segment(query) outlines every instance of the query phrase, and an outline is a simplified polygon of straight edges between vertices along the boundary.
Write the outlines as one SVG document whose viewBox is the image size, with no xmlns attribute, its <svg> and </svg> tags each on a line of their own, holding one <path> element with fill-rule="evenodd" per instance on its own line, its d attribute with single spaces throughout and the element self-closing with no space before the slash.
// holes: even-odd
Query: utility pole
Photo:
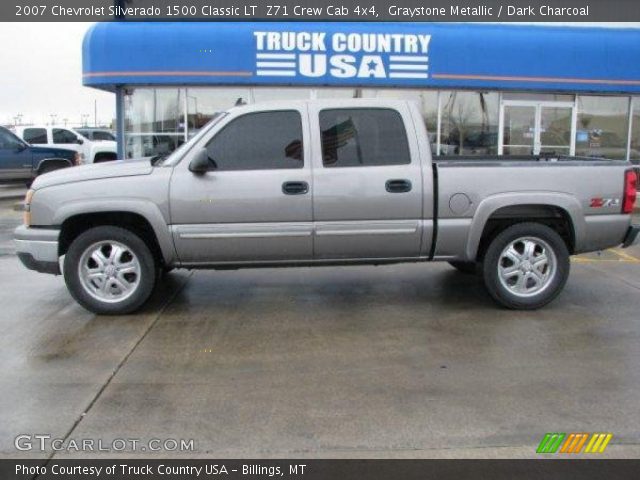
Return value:
<svg viewBox="0 0 640 480">
<path fill-rule="evenodd" d="M 51 114 L 49 115 L 51 119 L 51 125 L 54 125 L 55 123 L 55 119 L 56 121 L 57 115 L 55 114 Z"/>
<path fill-rule="evenodd" d="M 94 99 L 94 127 L 98 128 L 97 111 L 97 99 Z"/>
</svg>

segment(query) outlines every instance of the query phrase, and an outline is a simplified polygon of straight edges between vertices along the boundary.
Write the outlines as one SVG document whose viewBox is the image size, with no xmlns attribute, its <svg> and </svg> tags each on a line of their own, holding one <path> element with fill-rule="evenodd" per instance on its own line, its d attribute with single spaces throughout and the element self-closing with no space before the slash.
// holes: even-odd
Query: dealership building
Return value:
<svg viewBox="0 0 640 480">
<path fill-rule="evenodd" d="M 339 98 L 403 98 L 418 102 L 431 137 L 434 155 L 536 154 L 549 153 L 625 159 L 640 163 L 640 29 L 496 24 L 423 23 L 193 22 L 169 23 L 108 22 L 96 24 L 86 34 L 83 47 L 83 84 L 116 93 L 120 156 L 128 158 L 169 153 L 195 134 L 215 113 L 239 104 L 278 99 Z"/>
</svg>

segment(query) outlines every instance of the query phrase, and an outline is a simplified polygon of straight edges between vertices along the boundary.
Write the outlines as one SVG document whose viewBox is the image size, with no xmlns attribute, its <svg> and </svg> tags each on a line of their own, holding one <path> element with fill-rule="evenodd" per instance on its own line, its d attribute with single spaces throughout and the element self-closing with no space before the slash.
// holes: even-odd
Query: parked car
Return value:
<svg viewBox="0 0 640 480">
<path fill-rule="evenodd" d="M 13 133 L 4 127 L 0 127 L 0 181 L 23 181 L 30 185 L 36 176 L 59 169 L 77 165 L 79 161 L 79 154 L 72 150 L 57 148 L 31 146 L 19 138 Z"/>
<path fill-rule="evenodd" d="M 80 134 L 84 137 L 92 141 L 109 141 L 116 142 L 116 137 L 113 131 L 106 129 L 95 128 L 85 127 L 80 128 L 74 128 L 73 130 Z"/>
<path fill-rule="evenodd" d="M 546 305 L 560 293 L 570 273 L 569 255 L 635 243 L 640 227 L 630 224 L 636 193 L 636 173 L 628 162 L 562 157 L 475 157 L 441 161 L 432 159 L 427 133 L 417 105 L 406 101 L 371 99 L 263 103 L 233 108 L 217 117 L 186 144 L 161 161 L 142 160 L 76 168 L 38 178 L 26 198 L 26 223 L 15 231 L 17 253 L 26 267 L 43 272 L 63 274 L 71 295 L 88 310 L 106 315 L 136 311 L 149 297 L 162 270 L 176 267 L 225 269 L 251 267 L 447 261 L 460 271 L 481 271 L 488 294 L 507 308 L 532 309 Z"/>
<path fill-rule="evenodd" d="M 82 163 L 98 163 L 115 160 L 117 159 L 117 151 L 116 142 L 112 141 L 105 141 L 95 142 L 68 128 L 60 126 L 36 125 L 29 126 L 19 126 L 14 128 L 15 133 L 21 138 L 31 145 L 43 145 L 71 149 L 77 151 L 80 155 Z"/>
</svg>

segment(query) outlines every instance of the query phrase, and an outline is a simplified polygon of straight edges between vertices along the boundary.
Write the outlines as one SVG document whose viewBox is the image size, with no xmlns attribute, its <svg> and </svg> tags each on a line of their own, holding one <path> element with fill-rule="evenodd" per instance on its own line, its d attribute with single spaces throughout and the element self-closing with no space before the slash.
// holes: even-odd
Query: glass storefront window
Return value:
<svg viewBox="0 0 640 480">
<path fill-rule="evenodd" d="M 626 159 L 627 147 L 629 102 L 629 97 L 593 96 L 578 96 L 578 118 L 576 128 L 576 156 L 603 157 L 613 159 Z"/>
<path fill-rule="evenodd" d="M 388 88 L 315 88 L 218 86 L 214 87 L 199 87 L 163 88 L 144 87 L 128 89 L 124 99 L 125 145 L 125 158 L 169 154 L 194 135 L 217 113 L 239 104 L 276 100 L 320 98 L 394 98 L 414 101 L 420 106 L 434 152 L 438 146 L 437 134 L 440 123 L 440 155 L 497 155 L 498 149 L 500 94 L 496 92 L 458 91 Z M 502 96 L 504 107 L 504 124 L 503 153 L 508 154 L 522 153 L 531 154 L 534 147 L 530 119 L 536 119 L 540 151 L 567 154 L 571 151 L 571 131 L 575 130 L 575 155 L 627 159 L 629 97 L 581 95 L 577 97 L 576 124 L 573 125 L 572 107 L 575 97 L 571 95 L 503 92 Z M 640 163 L 640 96 L 634 100 L 629 157 L 635 163 Z M 526 124 L 519 126 L 516 107 L 528 101 L 546 103 L 539 108 L 539 115 L 531 115 Z M 554 106 L 552 102 L 561 102 L 565 105 Z"/>
<path fill-rule="evenodd" d="M 442 91 L 440 100 L 441 110 L 441 128 L 440 155 L 496 155 L 498 150 L 498 131 L 499 97 L 498 93 L 480 92 Z"/>
<path fill-rule="evenodd" d="M 258 102 L 274 100 L 299 100 L 310 99 L 312 95 L 312 89 L 308 88 L 302 88 L 282 87 L 278 88 L 264 87 L 255 87 L 253 90 L 253 101 L 257 103 Z"/>
<path fill-rule="evenodd" d="M 634 97 L 633 100 L 632 127 L 631 133 L 630 152 L 629 157 L 632 163 L 636 164 L 640 164 L 640 97 Z"/>
<path fill-rule="evenodd" d="M 517 93 L 511 92 L 504 92 L 502 96 L 502 100 L 516 100 L 520 101 L 525 100 L 551 102 L 574 102 L 574 95 L 561 94 L 545 93 L 541 93 L 521 92 Z"/>
<path fill-rule="evenodd" d="M 361 98 L 391 98 L 407 100 L 415 102 L 419 105 L 428 132 L 433 153 L 436 154 L 436 144 L 438 109 L 438 92 L 434 90 L 404 89 L 363 89 L 359 92 Z"/>
<path fill-rule="evenodd" d="M 143 157 L 168 154 L 174 150 L 184 142 L 184 91 L 180 89 L 164 89 L 140 88 L 125 96 L 125 158 Z"/>
<path fill-rule="evenodd" d="M 357 89 L 349 88 L 318 88 L 316 91 L 316 98 L 320 99 L 324 99 L 357 98 Z"/>
<path fill-rule="evenodd" d="M 215 114 L 226 110 L 236 105 L 250 103 L 251 99 L 251 90 L 248 88 L 190 88 L 186 89 L 187 108 L 188 138 L 192 138 L 202 127 L 208 123 Z"/>
</svg>

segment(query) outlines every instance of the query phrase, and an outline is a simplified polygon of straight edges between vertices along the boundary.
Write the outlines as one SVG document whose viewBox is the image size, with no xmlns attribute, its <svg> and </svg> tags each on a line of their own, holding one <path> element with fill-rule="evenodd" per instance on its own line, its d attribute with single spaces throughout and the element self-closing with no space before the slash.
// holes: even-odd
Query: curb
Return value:
<svg viewBox="0 0 640 480">
<path fill-rule="evenodd" d="M 18 194 L 14 194 L 0 195 L 0 201 L 22 200 L 25 198 L 25 193 L 20 193 Z"/>
</svg>

